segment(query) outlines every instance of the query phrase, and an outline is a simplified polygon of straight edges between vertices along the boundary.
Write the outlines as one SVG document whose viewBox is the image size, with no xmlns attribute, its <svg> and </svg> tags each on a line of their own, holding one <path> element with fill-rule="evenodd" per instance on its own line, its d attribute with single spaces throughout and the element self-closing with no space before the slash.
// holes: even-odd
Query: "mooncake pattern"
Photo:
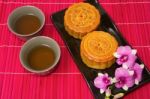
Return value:
<svg viewBox="0 0 150 99">
<path fill-rule="evenodd" d="M 97 69 L 104 69 L 108 68 L 115 62 L 115 58 L 114 58 L 113 54 L 116 50 L 118 46 L 118 43 L 114 37 L 108 33 L 101 31 L 94 31 L 90 33 L 89 33 L 84 37 L 83 38 L 82 42 L 81 40 L 80 51 L 81 57 L 84 63 L 89 67 Z"/>
<path fill-rule="evenodd" d="M 96 29 L 98 26 L 100 22 L 100 14 L 99 12 L 95 7 L 88 3 L 77 3 L 72 5 L 66 10 L 64 18 L 64 25 L 66 30 L 69 34 L 75 38 L 79 38 L 80 39 L 85 35 L 90 32 Z"/>
</svg>

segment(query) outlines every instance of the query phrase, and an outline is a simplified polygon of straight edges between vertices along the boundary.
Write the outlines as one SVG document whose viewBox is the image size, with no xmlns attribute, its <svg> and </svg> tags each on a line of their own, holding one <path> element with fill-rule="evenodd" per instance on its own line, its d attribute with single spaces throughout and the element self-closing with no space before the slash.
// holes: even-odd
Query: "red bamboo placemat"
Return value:
<svg viewBox="0 0 150 99">
<path fill-rule="evenodd" d="M 76 66 L 65 45 L 52 24 L 50 19 L 50 15 L 54 12 L 58 11 L 67 7 L 71 4 L 76 2 L 80 2 L 82 0 L 23 0 L 0 0 L 0 99 L 94 99 L 85 81 Z M 7 25 L 7 19 L 10 12 L 15 8 L 24 5 L 32 5 L 37 7 L 41 9 L 44 13 L 46 17 L 46 22 L 43 32 L 42 30 L 42 35 L 54 38 L 58 42 L 61 47 L 61 53 L 62 51 L 61 59 L 56 70 L 50 75 L 42 77 L 34 75 L 28 72 L 22 68 L 19 59 L 19 52 L 21 47 L 24 42 L 15 36 L 8 30 Z M 150 8 L 150 0 L 100 0 L 100 3 L 116 23 L 123 36 L 127 39 L 132 46 L 138 50 L 138 54 L 142 59 L 146 65 L 150 68 L 150 64 L 149 60 L 150 54 L 150 12 L 149 14 Z M 150 84 L 146 84 L 140 88 L 125 97 L 124 99 L 149 99 L 150 95 Z"/>
</svg>

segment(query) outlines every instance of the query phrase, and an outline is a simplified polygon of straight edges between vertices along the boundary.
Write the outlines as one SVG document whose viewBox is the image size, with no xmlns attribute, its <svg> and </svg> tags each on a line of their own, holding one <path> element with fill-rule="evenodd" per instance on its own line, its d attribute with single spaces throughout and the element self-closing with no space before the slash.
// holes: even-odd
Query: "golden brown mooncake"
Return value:
<svg viewBox="0 0 150 99">
<path fill-rule="evenodd" d="M 64 25 L 66 30 L 69 34 L 75 38 L 81 39 L 83 36 L 92 31 L 96 29 L 98 26 L 100 22 L 100 17 L 101 17 L 99 12 L 95 7 L 88 3 L 77 3 L 72 5 L 66 10 L 64 18 Z"/>
<path fill-rule="evenodd" d="M 110 67 L 115 61 L 115 56 L 114 58 L 113 53 L 117 50 L 118 44 L 118 43 L 114 37 L 108 33 L 107 32 L 99 31 L 94 31 L 90 33 L 89 33 L 85 36 L 83 38 L 81 42 L 80 48 L 80 52 L 82 60 L 88 67 L 96 69 L 105 69 Z"/>
</svg>

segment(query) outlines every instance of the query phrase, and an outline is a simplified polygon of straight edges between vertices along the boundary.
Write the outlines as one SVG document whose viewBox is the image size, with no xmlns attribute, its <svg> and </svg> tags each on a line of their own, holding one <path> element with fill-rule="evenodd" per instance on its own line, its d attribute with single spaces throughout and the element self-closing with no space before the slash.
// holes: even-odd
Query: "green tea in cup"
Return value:
<svg viewBox="0 0 150 99">
<path fill-rule="evenodd" d="M 30 34 L 35 32 L 40 28 L 41 24 L 41 23 L 38 17 L 37 17 L 33 15 L 24 15 L 20 17 L 16 20 L 16 21 L 14 25 L 14 28 L 15 32 L 19 33 L 20 34 L 25 35 Z"/>
<path fill-rule="evenodd" d="M 27 57 L 27 61 L 30 67 L 35 70 L 43 70 L 49 68 L 54 63 L 55 59 L 55 55 L 53 50 L 47 45 L 46 45 L 42 44 L 44 45 L 39 45 L 31 49 L 28 53 Z"/>
</svg>

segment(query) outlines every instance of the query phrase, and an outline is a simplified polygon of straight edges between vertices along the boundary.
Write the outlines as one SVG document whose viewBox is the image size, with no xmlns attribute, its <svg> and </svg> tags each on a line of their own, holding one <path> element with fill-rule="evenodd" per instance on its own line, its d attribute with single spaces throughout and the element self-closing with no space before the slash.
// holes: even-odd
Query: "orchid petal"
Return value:
<svg viewBox="0 0 150 99">
<path fill-rule="evenodd" d="M 126 85 L 125 84 L 122 88 L 126 91 L 128 90 L 128 86 Z"/>
<path fill-rule="evenodd" d="M 128 71 L 130 76 L 133 76 L 134 75 L 134 71 L 129 71 L 131 70 Z"/>
<path fill-rule="evenodd" d="M 139 82 L 136 78 L 135 80 L 135 84 L 138 85 L 139 85 Z"/>
<path fill-rule="evenodd" d="M 130 69 L 134 70 L 135 74 L 133 76 L 135 77 L 133 78 L 139 81 L 141 81 L 142 77 L 142 74 L 144 66 L 143 64 L 139 65 L 138 63 L 134 63 L 136 64 Z"/>
<path fill-rule="evenodd" d="M 131 54 L 131 52 L 132 50 L 130 46 L 120 46 L 119 48 L 118 46 L 117 53 L 121 55 L 126 55 Z"/>
<path fill-rule="evenodd" d="M 123 84 L 115 83 L 116 88 L 122 88 L 123 86 Z"/>
<path fill-rule="evenodd" d="M 100 92 L 102 95 L 105 91 L 106 90 L 100 89 Z"/>
<path fill-rule="evenodd" d="M 126 77 L 130 75 L 129 74 L 128 70 L 121 67 L 119 68 L 117 68 L 115 72 L 115 77 L 118 78 L 122 76 Z"/>
<path fill-rule="evenodd" d="M 120 67 L 121 68 L 117 68 L 115 72 L 115 77 L 117 80 L 116 84 L 114 85 L 118 88 L 122 88 L 125 84 L 127 87 L 132 87 L 134 84 L 133 73 L 135 72 L 131 71 L 130 71 L 127 69 Z"/>
<path fill-rule="evenodd" d="M 98 72 L 98 76 L 103 76 L 105 74 L 99 73 Z"/>
<path fill-rule="evenodd" d="M 144 64 L 142 64 L 139 66 L 143 69 L 144 68 Z"/>
<path fill-rule="evenodd" d="M 120 55 L 116 52 L 112 55 L 114 55 L 114 57 L 119 58 L 122 56 Z"/>
<path fill-rule="evenodd" d="M 118 65 L 122 65 L 124 63 L 119 60 L 121 59 L 117 59 L 117 61 L 116 61 Z"/>
<path fill-rule="evenodd" d="M 126 69 L 128 69 L 128 65 L 127 64 L 123 64 L 122 67 Z"/>
<path fill-rule="evenodd" d="M 126 82 L 127 80 L 126 84 L 128 87 L 132 87 L 133 86 L 135 82 L 133 81 L 135 81 L 133 77 L 133 74 L 131 77 L 131 75 L 127 77 L 126 78 Z"/>
<path fill-rule="evenodd" d="M 137 52 L 136 48 L 135 50 L 134 48 L 131 53 L 131 54 L 135 55 Z"/>
<path fill-rule="evenodd" d="M 111 79 L 110 81 L 111 78 L 107 76 L 109 75 L 105 73 L 106 74 L 99 73 L 99 76 L 94 79 L 94 83 L 95 87 L 100 88 L 98 89 L 103 89 L 105 91 L 107 89 L 108 85 L 112 84 L 111 83 Z"/>
<path fill-rule="evenodd" d="M 107 73 L 103 74 L 108 77 L 108 74 Z"/>
<path fill-rule="evenodd" d="M 128 56 L 128 60 L 127 61 L 123 63 L 123 67 L 125 65 L 129 68 L 130 68 L 134 65 L 135 61 L 137 58 L 137 56 L 131 54 Z"/>
<path fill-rule="evenodd" d="M 116 78 L 111 78 L 111 82 L 112 84 L 117 82 Z"/>
</svg>

